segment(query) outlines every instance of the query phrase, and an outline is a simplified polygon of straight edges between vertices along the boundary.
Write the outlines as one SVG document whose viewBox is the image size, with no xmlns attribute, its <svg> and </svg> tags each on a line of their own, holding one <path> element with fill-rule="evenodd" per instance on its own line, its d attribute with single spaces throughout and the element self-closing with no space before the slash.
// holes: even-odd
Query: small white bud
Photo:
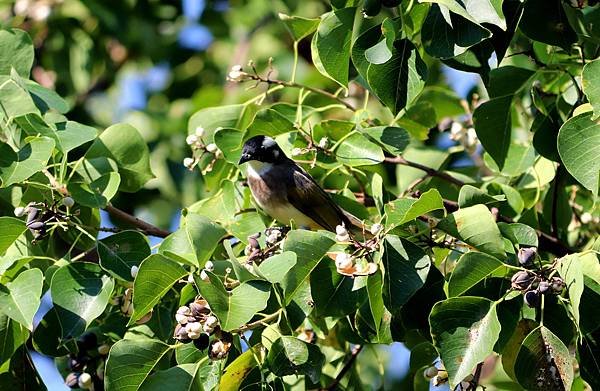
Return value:
<svg viewBox="0 0 600 391">
<path fill-rule="evenodd" d="M 275 231 L 271 233 L 265 239 L 268 244 L 272 244 L 276 243 L 279 238 L 279 231 Z"/>
<path fill-rule="evenodd" d="M 191 146 L 197 143 L 198 142 L 198 138 L 195 134 L 191 134 L 186 137 L 186 144 Z"/>
<path fill-rule="evenodd" d="M 194 278 L 193 274 L 190 273 L 188 276 L 187 281 L 187 283 L 192 284 L 194 283 Z"/>
<path fill-rule="evenodd" d="M 203 331 L 208 334 L 210 334 L 214 331 L 214 327 L 211 326 L 207 324 L 204 324 L 203 327 Z"/>
<path fill-rule="evenodd" d="M 135 279 L 139 271 L 139 267 L 134 265 L 134 266 L 131 267 L 131 272 L 130 270 L 131 276 L 131 277 Z"/>
<path fill-rule="evenodd" d="M 214 266 L 213 262 L 209 260 L 205 263 L 204 270 L 211 272 L 214 271 Z"/>
<path fill-rule="evenodd" d="M 376 223 L 372 225 L 370 230 L 371 234 L 376 235 L 383 229 L 383 227 L 380 223 Z"/>
<path fill-rule="evenodd" d="M 344 225 L 337 225 L 336 228 L 336 234 L 341 236 L 346 235 L 348 235 L 348 232 Z"/>
<path fill-rule="evenodd" d="M 199 331 L 197 332 L 188 332 L 187 334 L 190 339 L 198 339 L 202 333 L 203 332 Z"/>
<path fill-rule="evenodd" d="M 231 71 L 242 71 L 242 69 L 243 69 L 241 65 L 237 64 L 232 66 Z"/>
<path fill-rule="evenodd" d="M 220 342 L 220 340 L 213 343 L 211 349 L 212 354 L 216 356 L 220 356 L 222 353 L 226 353 L 227 351 L 227 349 L 221 340 Z"/>
<path fill-rule="evenodd" d="M 344 270 L 349 268 L 352 267 L 353 263 L 352 258 L 349 254 L 343 253 L 339 253 L 341 254 L 337 254 L 335 261 L 336 267 L 339 270 Z"/>
<path fill-rule="evenodd" d="M 202 270 L 200 273 L 200 277 L 202 281 L 208 282 L 209 281 L 209 277 L 205 270 Z"/>
<path fill-rule="evenodd" d="M 211 143 L 206 146 L 206 148 L 207 152 L 211 153 L 215 153 L 218 149 L 217 145 L 215 143 Z"/>
<path fill-rule="evenodd" d="M 467 135 L 466 146 L 469 147 L 474 146 L 478 143 L 478 139 L 477 134 L 474 128 L 472 127 L 471 127 L 467 129 Z"/>
<path fill-rule="evenodd" d="M 186 168 L 190 169 L 193 168 L 195 161 L 193 158 L 187 157 L 183 160 L 183 164 Z"/>
<path fill-rule="evenodd" d="M 70 208 L 74 206 L 75 202 L 73 198 L 71 197 L 64 197 L 62 200 L 62 204 L 67 207 Z"/>
<path fill-rule="evenodd" d="M 327 148 L 327 147 L 329 143 L 328 137 L 323 137 L 319 140 L 318 145 L 319 147 L 323 149 Z"/>
<path fill-rule="evenodd" d="M 178 312 L 175 316 L 176 321 L 180 324 L 183 325 L 187 323 L 188 321 L 188 317 L 187 315 L 179 314 Z"/>
<path fill-rule="evenodd" d="M 189 333 L 193 333 L 200 332 L 202 329 L 202 325 L 198 322 L 188 322 L 185 327 L 186 332 L 189 334 Z"/>
<path fill-rule="evenodd" d="M 301 148 L 296 147 L 294 148 L 293 148 L 291 153 L 293 157 L 294 156 L 297 156 L 302 154 L 303 152 Z"/>
<path fill-rule="evenodd" d="M 218 323 L 218 319 L 214 316 L 210 315 L 212 316 L 207 317 L 205 323 L 207 325 L 214 328 Z"/>
<path fill-rule="evenodd" d="M 176 313 L 179 314 L 186 315 L 190 313 L 190 310 L 188 306 L 183 306 L 179 307 Z"/>
<path fill-rule="evenodd" d="M 457 122 L 453 122 L 451 126 L 450 133 L 450 138 L 455 141 L 460 139 L 462 136 L 463 129 L 463 125 L 461 123 Z"/>
<path fill-rule="evenodd" d="M 84 389 L 90 389 L 92 386 L 92 379 L 90 374 L 85 372 L 78 377 L 78 384 L 79 388 Z"/>
<path fill-rule="evenodd" d="M 18 207 L 14 209 L 14 215 L 17 217 L 22 217 L 26 212 L 26 208 L 24 207 Z"/>
<path fill-rule="evenodd" d="M 200 138 L 204 135 L 205 131 L 203 127 L 201 126 L 197 126 L 194 132 L 194 134 L 199 138 Z"/>
<path fill-rule="evenodd" d="M 436 376 L 438 374 L 439 370 L 435 366 L 431 366 L 425 369 L 423 374 L 425 378 L 429 380 Z"/>
<path fill-rule="evenodd" d="M 580 217 L 581 223 L 586 224 L 590 223 L 593 219 L 592 215 L 588 212 L 584 212 Z M 15 213 L 16 215 L 16 212 Z"/>
</svg>

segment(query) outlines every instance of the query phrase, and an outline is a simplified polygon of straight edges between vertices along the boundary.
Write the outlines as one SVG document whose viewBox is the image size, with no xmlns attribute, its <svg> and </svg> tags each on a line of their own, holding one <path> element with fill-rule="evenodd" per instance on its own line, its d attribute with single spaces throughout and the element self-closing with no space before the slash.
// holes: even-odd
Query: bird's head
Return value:
<svg viewBox="0 0 600 391">
<path fill-rule="evenodd" d="M 241 157 L 238 164 L 242 164 L 246 162 L 255 161 L 266 163 L 276 163 L 288 160 L 285 154 L 281 149 L 273 138 L 263 135 L 259 135 L 251 138 L 246 141 L 243 147 Z"/>
</svg>

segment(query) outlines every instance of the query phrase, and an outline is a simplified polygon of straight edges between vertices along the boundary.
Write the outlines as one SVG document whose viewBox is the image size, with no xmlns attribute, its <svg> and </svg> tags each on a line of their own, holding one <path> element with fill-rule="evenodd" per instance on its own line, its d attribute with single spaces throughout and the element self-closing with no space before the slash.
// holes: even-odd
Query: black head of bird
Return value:
<svg viewBox="0 0 600 391">
<path fill-rule="evenodd" d="M 286 155 L 273 138 L 262 135 L 249 138 L 244 144 L 239 164 L 248 163 L 247 173 L 248 183 L 254 198 L 260 208 L 264 210 L 267 214 L 284 224 L 289 224 L 291 220 L 298 226 L 313 229 L 325 229 L 335 232 L 337 225 L 350 226 L 349 218 L 309 174 Z"/>
</svg>

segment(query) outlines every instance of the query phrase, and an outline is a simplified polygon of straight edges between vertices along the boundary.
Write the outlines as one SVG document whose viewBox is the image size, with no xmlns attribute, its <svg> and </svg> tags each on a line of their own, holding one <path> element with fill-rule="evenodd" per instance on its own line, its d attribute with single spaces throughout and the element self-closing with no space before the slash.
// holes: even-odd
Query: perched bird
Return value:
<svg viewBox="0 0 600 391">
<path fill-rule="evenodd" d="M 239 164 L 248 163 L 247 175 L 248 183 L 254 198 L 259 206 L 269 215 L 283 224 L 289 224 L 291 220 L 300 227 L 314 229 L 324 229 L 335 232 L 337 226 L 350 227 L 351 223 L 350 217 L 341 209 L 307 172 L 286 156 L 275 140 L 267 136 L 259 135 L 248 139 L 244 144 Z"/>
</svg>

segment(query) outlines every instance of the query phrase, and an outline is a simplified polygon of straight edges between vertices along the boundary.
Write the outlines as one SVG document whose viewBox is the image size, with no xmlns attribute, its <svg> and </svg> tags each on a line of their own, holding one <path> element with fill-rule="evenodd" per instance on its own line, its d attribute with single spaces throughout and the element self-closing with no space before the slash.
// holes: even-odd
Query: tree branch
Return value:
<svg viewBox="0 0 600 391">
<path fill-rule="evenodd" d="M 439 171 L 430 167 L 425 166 L 419 163 L 414 162 L 406 160 L 403 156 L 397 156 L 395 157 L 386 157 L 384 161 L 388 163 L 397 164 L 407 166 L 418 169 L 425 172 L 428 176 L 433 177 L 437 177 L 444 180 L 449 182 L 459 187 L 465 185 L 465 182 L 453 177 L 445 172 Z"/>
<path fill-rule="evenodd" d="M 134 226 L 147 235 L 163 238 L 167 237 L 171 232 L 161 229 L 130 214 L 109 204 L 104 208 L 111 216 L 123 221 Z"/>
<path fill-rule="evenodd" d="M 330 390 L 335 390 L 338 386 L 341 381 L 346 374 L 351 368 L 355 361 L 358 355 L 363 349 L 363 345 L 357 345 L 352 349 L 350 357 L 346 363 L 342 368 L 332 383 L 325 388 L 322 388 L 321 391 Z"/>
<path fill-rule="evenodd" d="M 248 79 L 253 80 L 271 85 L 279 85 L 285 87 L 304 89 L 324 96 L 334 100 L 340 103 L 350 110 L 354 111 L 358 110 L 353 105 L 347 102 L 338 96 L 325 90 L 305 85 L 295 82 L 280 80 L 276 79 L 264 78 L 257 74 L 248 74 Z"/>
</svg>

